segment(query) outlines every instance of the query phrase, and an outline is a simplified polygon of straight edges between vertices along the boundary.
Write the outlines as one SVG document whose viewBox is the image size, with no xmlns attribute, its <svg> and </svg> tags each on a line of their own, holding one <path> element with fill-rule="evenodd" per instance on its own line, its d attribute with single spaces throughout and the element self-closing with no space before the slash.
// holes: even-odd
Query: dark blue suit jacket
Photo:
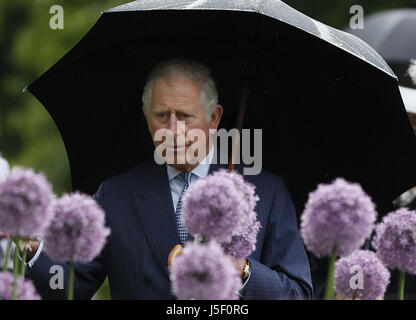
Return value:
<svg viewBox="0 0 416 320">
<path fill-rule="evenodd" d="M 158 165 L 153 162 L 149 162 L 103 182 L 94 197 L 106 212 L 106 223 L 111 229 L 111 235 L 106 246 L 98 257 L 91 263 L 75 263 L 75 278 L 74 295 L 76 299 L 90 299 L 108 276 L 112 299 L 174 299 L 171 290 L 168 275 L 167 258 L 172 248 L 180 242 L 177 229 L 169 184 L 165 166 Z M 252 268 L 252 273 L 243 293 L 242 299 L 297 299 L 312 298 L 312 286 L 309 263 L 298 230 L 295 210 L 289 194 L 281 178 L 264 171 L 256 176 L 244 176 L 247 180 L 254 184 L 260 198 L 256 210 L 262 227 L 258 235 L 257 248 L 249 258 Z M 50 267 L 55 263 L 43 251 L 32 268 L 27 271 L 27 276 L 33 280 L 38 291 L 44 299 L 65 299 L 65 290 L 49 289 L 49 279 L 54 275 L 49 273 Z M 210 166 L 210 172 L 219 169 L 219 164 Z M 64 267 L 66 280 L 68 268 L 66 264 L 60 264 Z"/>
</svg>

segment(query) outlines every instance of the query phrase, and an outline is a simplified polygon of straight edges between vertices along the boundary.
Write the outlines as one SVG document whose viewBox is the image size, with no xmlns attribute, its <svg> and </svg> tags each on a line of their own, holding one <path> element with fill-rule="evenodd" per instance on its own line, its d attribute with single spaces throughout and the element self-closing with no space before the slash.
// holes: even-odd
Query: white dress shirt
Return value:
<svg viewBox="0 0 416 320">
<path fill-rule="evenodd" d="M 167 173 L 169 181 L 171 192 L 173 204 L 176 213 L 176 208 L 184 186 L 185 182 L 181 179 L 175 178 L 182 173 L 170 165 L 167 165 Z M 192 170 L 189 178 L 189 182 L 192 183 L 200 178 L 204 178 L 208 175 L 210 166 L 214 155 L 214 150 L 212 147 L 209 154 L 203 159 L 199 165 Z"/>
</svg>

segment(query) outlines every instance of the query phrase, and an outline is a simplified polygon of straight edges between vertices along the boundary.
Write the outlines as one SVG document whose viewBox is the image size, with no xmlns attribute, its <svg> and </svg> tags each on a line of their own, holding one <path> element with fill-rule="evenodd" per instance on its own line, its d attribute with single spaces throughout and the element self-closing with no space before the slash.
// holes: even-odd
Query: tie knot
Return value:
<svg viewBox="0 0 416 320">
<path fill-rule="evenodd" d="M 183 174 L 185 175 L 183 176 L 185 183 L 189 185 L 190 181 L 190 178 L 192 173 L 191 172 L 187 172 Z"/>
<path fill-rule="evenodd" d="M 190 182 L 190 178 L 192 173 L 190 172 L 182 172 L 184 173 L 180 173 L 177 177 L 182 181 L 185 183 L 189 184 Z"/>
</svg>

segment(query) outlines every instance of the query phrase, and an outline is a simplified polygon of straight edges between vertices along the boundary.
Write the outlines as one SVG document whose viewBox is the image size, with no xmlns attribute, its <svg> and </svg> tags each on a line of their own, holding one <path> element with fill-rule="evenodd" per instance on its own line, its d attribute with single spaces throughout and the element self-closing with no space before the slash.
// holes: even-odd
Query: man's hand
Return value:
<svg viewBox="0 0 416 320">
<path fill-rule="evenodd" d="M 30 250 L 27 250 L 26 262 L 29 262 L 35 255 L 39 247 L 40 243 L 41 242 L 35 241 L 29 241 Z M 11 236 L 7 233 L 0 233 L 0 240 L 7 239 Z"/>
<path fill-rule="evenodd" d="M 237 259 L 231 256 L 231 259 L 234 265 L 237 272 L 240 276 L 241 277 L 243 277 L 245 267 L 247 262 L 246 258 Z M 178 244 L 171 251 L 168 257 L 168 267 L 170 267 L 174 258 L 182 253 L 183 247 L 182 245 Z"/>
<path fill-rule="evenodd" d="M 29 262 L 35 255 L 39 247 L 39 244 L 41 244 L 37 241 L 29 241 L 30 250 L 27 250 L 27 255 L 26 262 Z"/>
<path fill-rule="evenodd" d="M 168 257 L 168 267 L 170 267 L 174 258 L 182 253 L 183 247 L 182 245 L 178 244 L 177 244 L 171 251 Z"/>
</svg>

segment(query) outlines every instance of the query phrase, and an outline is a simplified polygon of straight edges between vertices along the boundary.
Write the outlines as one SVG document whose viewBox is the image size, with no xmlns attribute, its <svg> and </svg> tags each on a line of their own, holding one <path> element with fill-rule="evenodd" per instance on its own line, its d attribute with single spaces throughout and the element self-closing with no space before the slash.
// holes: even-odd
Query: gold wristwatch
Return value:
<svg viewBox="0 0 416 320">
<path fill-rule="evenodd" d="M 243 270 L 242 280 L 244 281 L 247 280 L 247 279 L 250 274 L 251 269 L 251 265 L 249 261 L 250 260 L 246 260 L 246 262 L 245 266 Z"/>
</svg>

